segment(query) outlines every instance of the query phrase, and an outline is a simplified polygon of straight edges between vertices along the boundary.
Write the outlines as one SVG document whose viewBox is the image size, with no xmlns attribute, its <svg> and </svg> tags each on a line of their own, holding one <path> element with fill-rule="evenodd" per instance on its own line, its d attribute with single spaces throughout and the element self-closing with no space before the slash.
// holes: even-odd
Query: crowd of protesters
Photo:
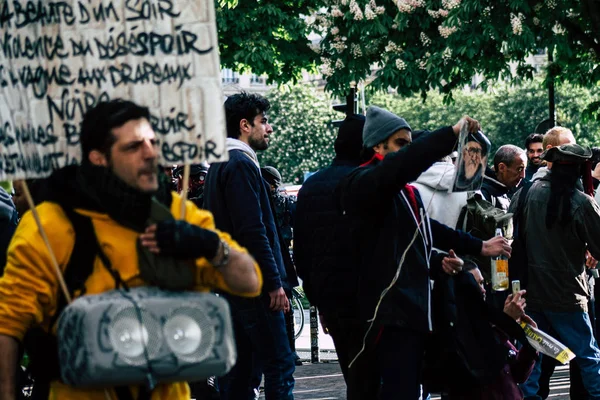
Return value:
<svg viewBox="0 0 600 400">
<path fill-rule="evenodd" d="M 49 179 L 26 182 L 40 218 L 37 225 L 24 194 L 24 181 L 14 182 L 12 201 L 6 190 L 0 190 L 2 275 L 0 286 L 0 400 L 21 399 L 20 362 L 24 352 L 30 356 L 34 398 L 71 399 L 258 399 L 262 385 L 266 400 L 293 399 L 295 365 L 299 365 L 293 334 L 292 288 L 301 284 L 311 304 L 318 307 L 322 328 L 333 339 L 350 400 L 420 399 L 439 392 L 446 399 L 545 399 L 556 361 L 533 350 L 520 324 L 540 328 L 568 346 L 577 355 L 571 363 L 571 396 L 575 399 L 600 399 L 600 352 L 595 337 L 594 269 L 600 256 L 594 237 L 600 237 L 600 209 L 593 197 L 600 175 L 599 152 L 576 144 L 574 135 L 567 127 L 555 127 L 543 134 L 524 135 L 524 149 L 514 145 L 499 145 L 490 166 L 480 165 L 490 148 L 478 121 L 468 116 L 435 131 L 413 130 L 408 121 L 380 107 L 370 106 L 365 115 L 348 115 L 338 131 L 333 162 L 305 180 L 296 199 L 285 194 L 282 177 L 274 167 L 260 165 L 257 153 L 268 149 L 274 129 L 268 121 L 269 101 L 257 94 L 239 93 L 225 100 L 228 162 L 191 166 L 189 187 L 182 187 L 183 167 L 158 166 L 157 138 L 150 124 L 149 109 L 121 99 L 99 104 L 86 113 L 81 129 L 82 164 L 55 171 Z M 76 264 L 73 257 L 87 252 L 95 266 L 81 286 L 67 288 L 75 296 L 101 293 L 120 287 L 148 286 L 139 273 L 145 261 L 167 266 L 165 258 L 186 262 L 197 271 L 184 286 L 198 291 L 214 291 L 229 302 L 237 352 L 236 364 L 226 375 L 196 382 L 165 383 L 152 387 L 73 388 L 60 381 L 59 367 L 27 346 L 29 332 L 35 328 L 52 337 L 60 308 L 59 285 L 51 257 L 55 257 L 62 272 Z M 497 215 L 513 215 L 514 233 L 504 228 L 505 237 L 472 231 L 468 208 L 474 201 L 492 208 Z M 450 192 L 457 172 L 457 143 L 464 127 L 467 132 L 465 153 L 471 163 L 464 176 L 484 179 L 482 188 L 467 192 Z M 493 291 L 490 280 L 491 259 L 512 256 L 509 278 L 521 280 L 521 291 Z M 95 239 L 92 246 L 77 240 L 74 218 L 90 221 Z M 185 220 L 177 220 L 183 204 L 175 192 L 188 191 Z M 154 224 L 157 206 L 174 217 Z M 40 229 L 48 230 L 52 256 L 44 244 Z"/>
</svg>

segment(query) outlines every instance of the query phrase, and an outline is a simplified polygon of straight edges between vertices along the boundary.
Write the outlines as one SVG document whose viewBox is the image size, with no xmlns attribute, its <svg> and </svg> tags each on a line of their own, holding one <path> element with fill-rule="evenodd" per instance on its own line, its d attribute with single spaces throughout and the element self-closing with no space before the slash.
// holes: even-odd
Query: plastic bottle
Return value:
<svg viewBox="0 0 600 400">
<path fill-rule="evenodd" d="M 492 283 L 492 289 L 495 291 L 503 291 L 509 289 L 508 262 L 508 257 L 501 255 L 492 258 L 491 265 L 492 269 L 491 273 Z M 501 228 L 496 228 L 496 236 L 503 236 Z"/>
</svg>

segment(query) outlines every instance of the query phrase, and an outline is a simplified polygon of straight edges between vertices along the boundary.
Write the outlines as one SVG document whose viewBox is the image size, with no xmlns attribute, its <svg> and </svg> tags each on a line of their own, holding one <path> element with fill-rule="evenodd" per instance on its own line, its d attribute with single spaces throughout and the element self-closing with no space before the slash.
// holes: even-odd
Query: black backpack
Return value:
<svg viewBox="0 0 600 400">
<path fill-rule="evenodd" d="M 509 239 L 513 238 L 513 214 L 498 208 L 483 198 L 482 194 L 475 192 L 469 192 L 466 204 L 461 211 L 457 224 L 456 229 L 469 233 L 475 237 L 485 241 L 494 237 L 497 228 L 502 228 L 503 236 Z M 490 263 L 490 257 L 472 256 L 473 260 L 479 265 L 482 274 L 488 282 L 491 278 Z"/>
</svg>

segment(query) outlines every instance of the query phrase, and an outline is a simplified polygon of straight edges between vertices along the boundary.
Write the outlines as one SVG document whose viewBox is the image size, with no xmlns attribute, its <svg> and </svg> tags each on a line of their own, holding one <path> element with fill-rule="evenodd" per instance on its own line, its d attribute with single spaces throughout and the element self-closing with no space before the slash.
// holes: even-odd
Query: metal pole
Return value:
<svg viewBox="0 0 600 400">
<path fill-rule="evenodd" d="M 549 117 L 552 127 L 556 125 L 556 120 L 555 97 L 555 80 L 552 63 L 553 63 L 553 45 L 548 50 L 548 62 L 549 66 L 548 71 L 549 76 L 548 81 L 549 106 Z"/>
<path fill-rule="evenodd" d="M 351 87 L 348 95 L 346 99 L 346 112 L 347 116 L 350 116 L 357 113 L 357 108 L 356 91 L 356 87 Z"/>
<path fill-rule="evenodd" d="M 319 326 L 317 308 L 311 305 L 310 308 L 310 327 L 311 349 L 311 363 L 319 363 L 319 338 L 318 340 L 319 332 Z"/>
</svg>

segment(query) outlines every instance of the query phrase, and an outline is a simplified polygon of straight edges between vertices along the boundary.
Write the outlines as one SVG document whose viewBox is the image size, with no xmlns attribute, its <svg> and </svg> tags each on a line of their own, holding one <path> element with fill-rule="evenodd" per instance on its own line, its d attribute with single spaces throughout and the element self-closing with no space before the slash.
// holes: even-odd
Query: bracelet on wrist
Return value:
<svg viewBox="0 0 600 400">
<path fill-rule="evenodd" d="M 226 241 L 220 240 L 220 245 L 221 251 L 222 251 L 220 260 L 217 262 L 213 262 L 213 267 L 216 268 L 222 267 L 228 263 L 230 258 L 230 248 Z"/>
</svg>

